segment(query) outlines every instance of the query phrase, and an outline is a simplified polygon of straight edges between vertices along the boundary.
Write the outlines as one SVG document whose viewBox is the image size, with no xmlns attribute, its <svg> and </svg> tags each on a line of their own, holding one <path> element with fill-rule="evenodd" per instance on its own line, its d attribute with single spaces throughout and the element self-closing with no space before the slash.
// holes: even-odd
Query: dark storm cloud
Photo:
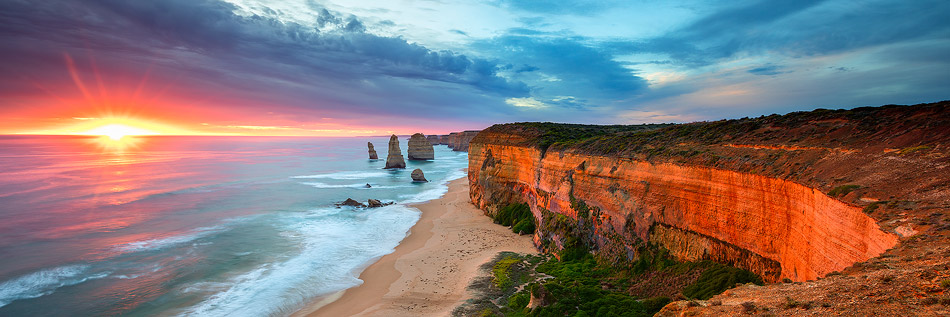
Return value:
<svg viewBox="0 0 950 317">
<path fill-rule="evenodd" d="M 366 32 L 366 26 L 355 17 L 340 17 L 322 8 L 313 27 L 255 15 L 245 16 L 236 15 L 234 5 L 214 0 L 177 0 L 155 1 L 92 0 L 79 3 L 72 1 L 5 1 L 0 4 L 0 36 L 5 46 L 0 52 L 6 77 L 2 86 L 9 86 L 12 77 L 27 76 L 39 81 L 44 72 L 63 72 L 63 54 L 95 56 L 104 69 L 117 65 L 138 63 L 142 68 L 155 66 L 157 73 L 165 72 L 168 77 L 185 77 L 192 83 L 206 83 L 218 89 L 233 89 L 235 94 L 256 94 L 305 107 L 320 107 L 327 104 L 338 107 L 346 105 L 382 113 L 395 113 L 414 109 L 428 111 L 435 116 L 454 116 L 456 111 L 442 104 L 435 105 L 419 102 L 431 98 L 407 93 L 428 94 L 452 89 L 457 104 L 476 103 L 505 107 L 501 101 L 506 97 L 527 95 L 528 87 L 523 83 L 508 80 L 497 75 L 498 63 L 445 51 L 434 51 L 398 38 L 377 36 Z M 422 87 L 439 87 L 436 91 L 397 88 L 411 85 Z M 486 103 L 486 95 L 497 99 Z"/>
</svg>

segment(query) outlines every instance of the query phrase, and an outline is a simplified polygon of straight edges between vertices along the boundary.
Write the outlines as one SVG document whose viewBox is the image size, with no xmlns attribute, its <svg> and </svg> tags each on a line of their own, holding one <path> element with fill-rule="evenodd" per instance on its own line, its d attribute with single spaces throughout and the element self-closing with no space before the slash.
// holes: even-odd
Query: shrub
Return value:
<svg viewBox="0 0 950 317">
<path fill-rule="evenodd" d="M 520 234 L 534 233 L 535 229 L 535 219 L 527 204 L 520 203 L 518 204 L 511 204 L 500 209 L 495 215 L 494 222 L 505 226 L 511 226 L 513 232 Z"/>
<path fill-rule="evenodd" d="M 710 263 L 710 268 L 706 269 L 700 276 L 695 283 L 685 288 L 682 293 L 688 298 L 693 298 L 705 300 L 739 284 L 754 283 L 761 286 L 763 283 L 760 277 L 749 271 L 716 263 Z"/>
<path fill-rule="evenodd" d="M 942 281 L 941 282 L 941 286 L 945 288 L 950 288 L 950 279 L 946 279 Z"/>
<path fill-rule="evenodd" d="M 505 289 L 511 286 L 512 282 L 509 277 L 509 271 L 512 265 L 513 265 L 522 261 L 518 258 L 510 257 L 506 257 L 495 264 L 492 269 L 492 273 L 494 278 L 493 281 L 494 285 L 501 289 Z"/>
<path fill-rule="evenodd" d="M 851 184 L 847 185 L 842 185 L 835 188 L 828 192 L 828 195 L 834 197 L 843 196 L 861 187 L 860 185 L 856 185 Z"/>
<path fill-rule="evenodd" d="M 528 304 L 530 300 L 530 296 L 528 292 L 520 292 L 508 298 L 508 307 L 514 310 L 519 311 L 525 308 Z"/>
</svg>

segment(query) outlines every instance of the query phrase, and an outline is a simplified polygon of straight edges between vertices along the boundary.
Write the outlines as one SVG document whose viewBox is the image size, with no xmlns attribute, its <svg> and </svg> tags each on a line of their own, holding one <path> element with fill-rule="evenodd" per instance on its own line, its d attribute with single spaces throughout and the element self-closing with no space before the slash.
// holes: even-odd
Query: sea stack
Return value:
<svg viewBox="0 0 950 317">
<path fill-rule="evenodd" d="M 397 168 L 405 168 L 406 164 L 403 156 L 399 147 L 399 143 L 397 135 L 392 135 L 390 139 L 389 144 L 388 154 L 386 162 L 384 169 Z"/>
<path fill-rule="evenodd" d="M 414 182 L 428 182 L 424 175 L 423 171 L 420 169 L 416 169 L 411 173 L 411 177 L 413 181 Z"/>
<path fill-rule="evenodd" d="M 411 136 L 408 142 L 407 156 L 409 160 L 434 160 L 434 152 L 432 144 L 427 139 L 425 135 L 421 133 L 416 133 Z"/>
<path fill-rule="evenodd" d="M 368 147 L 369 159 L 374 159 L 372 160 L 378 159 L 378 157 L 377 153 L 374 148 L 373 144 L 370 142 L 368 142 Z"/>
</svg>

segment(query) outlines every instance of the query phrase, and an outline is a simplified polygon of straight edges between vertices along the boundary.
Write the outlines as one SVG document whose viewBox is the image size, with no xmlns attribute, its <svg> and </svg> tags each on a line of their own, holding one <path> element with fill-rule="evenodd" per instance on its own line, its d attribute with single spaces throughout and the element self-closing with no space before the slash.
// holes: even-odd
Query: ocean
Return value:
<svg viewBox="0 0 950 317">
<path fill-rule="evenodd" d="M 435 161 L 407 161 L 407 169 L 383 170 L 389 137 L 319 138 L 293 137 L 211 137 L 169 136 L 137 137 L 124 149 L 104 147 L 98 137 L 74 136 L 0 136 L 0 316 L 94 315 L 233 316 L 289 315 L 311 300 L 359 285 L 358 272 L 394 248 L 419 218 L 421 212 L 406 205 L 434 199 L 446 193 L 448 181 L 464 177 L 468 154 L 435 145 Z M 350 197 L 363 202 L 372 198 L 397 204 L 373 209 L 337 208 L 334 204 Z M 410 171 L 421 167 L 430 183 L 411 183 Z M 373 142 L 381 160 L 368 160 L 366 142 Z M 407 137 L 399 139 L 404 157 L 407 149 Z"/>
</svg>

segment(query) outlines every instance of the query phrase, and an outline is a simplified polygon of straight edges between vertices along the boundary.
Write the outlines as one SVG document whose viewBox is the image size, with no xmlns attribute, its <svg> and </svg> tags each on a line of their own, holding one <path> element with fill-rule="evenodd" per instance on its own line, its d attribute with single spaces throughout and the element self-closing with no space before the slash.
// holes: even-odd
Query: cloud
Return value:
<svg viewBox="0 0 950 317">
<path fill-rule="evenodd" d="M 508 104 L 516 107 L 529 108 L 545 108 L 549 106 L 542 102 L 530 97 L 525 97 L 523 98 L 510 98 L 505 101 Z"/>
<path fill-rule="evenodd" d="M 784 67 L 775 65 L 769 65 L 765 66 L 757 67 L 747 70 L 748 73 L 756 75 L 763 75 L 772 76 L 789 72 L 790 71 L 783 71 Z"/>
<path fill-rule="evenodd" d="M 62 1 L 53 0 L 40 2 L 11 0 L 0 3 L 0 38 L 5 44 L 0 54 L 7 83 L 18 77 L 28 77 L 45 84 L 64 75 L 62 55 L 77 56 L 77 71 L 87 75 L 95 73 L 116 80 L 131 69 L 143 72 L 151 68 L 151 79 L 167 79 L 175 89 L 198 95 L 205 90 L 205 99 L 223 95 L 220 104 L 241 100 L 229 107 L 256 107 L 278 103 L 285 107 L 302 109 L 301 113 L 323 110 L 348 115 L 342 108 L 384 116 L 426 111 L 429 115 L 446 118 L 454 116 L 461 110 L 445 105 L 482 104 L 488 117 L 492 117 L 493 108 L 505 112 L 504 98 L 526 96 L 529 90 L 527 84 L 499 76 L 499 62 L 441 50 L 437 51 L 399 38 L 371 34 L 356 16 L 341 17 L 325 9 L 319 11 L 315 25 L 311 26 L 255 15 L 237 15 L 235 5 L 215 0 L 125 1 L 118 0 Z M 453 97 L 455 101 L 430 104 L 433 93 Z M 22 89 L 33 91 L 35 87 L 3 84 L 4 93 Z M 85 55 L 99 62 L 87 62 Z"/>
</svg>

